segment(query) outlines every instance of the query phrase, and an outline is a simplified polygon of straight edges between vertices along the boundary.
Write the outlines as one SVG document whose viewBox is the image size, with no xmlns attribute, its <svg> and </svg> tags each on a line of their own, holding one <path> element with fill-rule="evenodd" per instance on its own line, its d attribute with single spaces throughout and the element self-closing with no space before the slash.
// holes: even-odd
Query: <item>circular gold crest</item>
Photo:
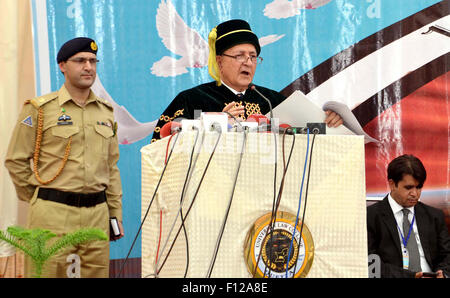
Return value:
<svg viewBox="0 0 450 298">
<path fill-rule="evenodd" d="M 302 222 L 298 220 L 293 243 L 292 241 L 296 218 L 293 214 L 286 212 L 279 211 L 273 225 L 273 229 L 269 229 L 271 221 L 271 213 L 268 213 L 257 219 L 249 231 L 246 238 L 244 250 L 244 255 L 249 272 L 253 277 L 288 278 L 306 277 L 312 265 L 314 256 L 314 245 L 312 236 L 306 224 L 303 224 L 302 236 L 300 242 L 300 233 Z"/>
<path fill-rule="evenodd" d="M 92 50 L 95 51 L 97 51 L 98 48 L 95 42 L 93 40 L 90 45 Z"/>
</svg>

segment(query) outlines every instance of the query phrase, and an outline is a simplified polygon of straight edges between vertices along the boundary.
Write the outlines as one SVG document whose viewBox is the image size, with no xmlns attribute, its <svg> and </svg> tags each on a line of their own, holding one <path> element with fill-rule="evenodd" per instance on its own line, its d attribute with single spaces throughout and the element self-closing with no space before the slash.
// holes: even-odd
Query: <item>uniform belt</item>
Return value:
<svg viewBox="0 0 450 298">
<path fill-rule="evenodd" d="M 70 206 L 81 207 L 92 207 L 98 204 L 102 203 L 106 201 L 106 196 L 105 191 L 94 193 L 90 193 L 86 194 L 80 193 L 66 192 L 53 189 L 45 188 L 40 188 L 38 192 L 38 198 L 45 200 L 47 200 L 65 204 Z"/>
</svg>

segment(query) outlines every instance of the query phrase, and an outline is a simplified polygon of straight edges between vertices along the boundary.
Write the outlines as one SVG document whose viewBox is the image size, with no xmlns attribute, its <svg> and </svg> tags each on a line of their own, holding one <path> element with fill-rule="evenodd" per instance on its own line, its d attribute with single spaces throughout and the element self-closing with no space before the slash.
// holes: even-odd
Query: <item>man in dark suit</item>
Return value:
<svg viewBox="0 0 450 298">
<path fill-rule="evenodd" d="M 410 155 L 402 155 L 391 161 L 387 169 L 388 180 L 391 192 L 381 201 L 372 205 L 367 208 L 368 250 L 369 255 L 374 254 L 380 256 L 381 266 L 381 277 L 413 277 L 420 278 L 429 276 L 429 272 L 435 273 L 437 278 L 450 277 L 450 239 L 443 212 L 440 210 L 419 202 L 422 188 L 426 178 L 426 171 L 422 163 L 417 157 Z"/>
</svg>

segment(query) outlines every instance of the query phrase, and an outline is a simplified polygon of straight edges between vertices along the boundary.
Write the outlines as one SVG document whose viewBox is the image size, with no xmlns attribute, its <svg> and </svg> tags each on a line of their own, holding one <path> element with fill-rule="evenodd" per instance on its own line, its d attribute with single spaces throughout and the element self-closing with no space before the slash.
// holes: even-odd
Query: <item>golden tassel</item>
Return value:
<svg viewBox="0 0 450 298">
<path fill-rule="evenodd" d="M 208 69 L 210 75 L 216 82 L 217 86 L 221 85 L 220 73 L 218 65 L 216 59 L 216 50 L 215 45 L 217 37 L 217 27 L 213 28 L 209 34 L 208 40 L 209 48 Z"/>
</svg>

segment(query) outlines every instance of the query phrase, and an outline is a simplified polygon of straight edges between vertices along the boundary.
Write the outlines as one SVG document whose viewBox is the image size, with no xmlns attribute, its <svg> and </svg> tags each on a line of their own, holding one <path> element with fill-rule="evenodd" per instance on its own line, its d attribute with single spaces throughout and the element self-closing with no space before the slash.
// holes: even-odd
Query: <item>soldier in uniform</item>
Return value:
<svg viewBox="0 0 450 298">
<path fill-rule="evenodd" d="M 111 239 L 115 240 L 123 237 L 122 214 L 122 190 L 119 170 L 117 166 L 119 151 L 112 106 L 104 100 L 96 96 L 90 88 L 96 79 L 97 45 L 91 38 L 79 37 L 66 42 L 58 52 L 57 59 L 59 67 L 65 78 L 65 82 L 59 91 L 26 101 L 22 110 L 10 141 L 5 163 L 14 184 L 19 200 L 29 201 L 28 227 L 46 229 L 59 236 L 84 227 L 100 228 L 109 236 L 110 218 L 115 217 L 119 222 L 120 236 Z M 109 241 L 94 241 L 72 248 L 68 248 L 50 259 L 44 270 L 43 277 L 65 277 L 69 276 L 92 277 L 109 277 Z M 26 260 L 26 276 L 30 275 L 32 269 Z"/>
<path fill-rule="evenodd" d="M 183 91 L 175 97 L 160 117 L 153 135 L 152 142 L 160 139 L 160 129 L 167 123 L 179 117 L 193 119 L 199 116 L 194 111 L 211 112 L 227 112 L 237 118 L 244 120 L 253 114 L 267 114 L 270 110 L 269 104 L 256 92 L 248 86 L 252 82 L 256 69 L 257 64 L 261 63 L 262 59 L 259 55 L 261 50 L 259 39 L 245 20 L 234 19 L 224 22 L 212 29 L 209 35 L 209 58 L 208 65 L 209 73 L 214 81 Z M 273 108 L 282 102 L 286 98 L 278 92 L 261 86 L 256 86 L 257 90 L 261 92 L 270 101 Z M 337 127 L 343 123 L 342 118 L 334 112 L 327 110 L 325 122 L 330 127 Z"/>
</svg>

